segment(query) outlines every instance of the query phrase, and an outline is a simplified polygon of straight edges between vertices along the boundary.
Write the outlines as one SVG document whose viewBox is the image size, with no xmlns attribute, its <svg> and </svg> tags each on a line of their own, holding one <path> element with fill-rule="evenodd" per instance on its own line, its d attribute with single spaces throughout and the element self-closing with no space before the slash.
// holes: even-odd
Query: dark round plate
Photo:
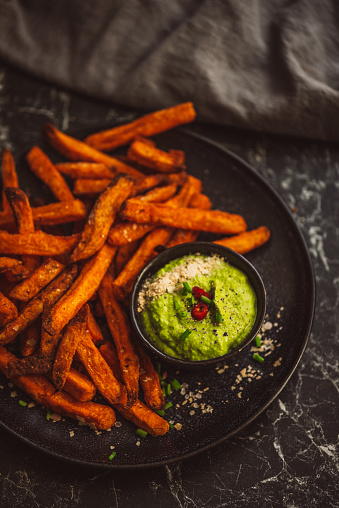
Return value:
<svg viewBox="0 0 339 508">
<path fill-rule="evenodd" d="M 268 329 L 264 335 L 268 349 L 263 353 L 265 360 L 262 365 L 254 361 L 250 345 L 240 352 L 236 359 L 226 366 L 202 373 L 178 372 L 168 369 L 167 379 L 178 379 L 187 388 L 175 392 L 168 398 L 174 406 L 166 411 L 166 419 L 182 426 L 181 431 L 175 428 L 162 437 L 137 438 L 135 426 L 117 414 L 121 427 L 97 433 L 67 418 L 58 422 L 46 421 L 46 410 L 38 406 L 30 408 L 19 405 L 19 399 L 29 402 L 29 397 L 14 387 L 8 385 L 8 380 L 1 375 L 0 424 L 17 436 L 41 450 L 74 463 L 116 469 L 145 467 L 165 464 L 186 458 L 217 444 L 233 435 L 252 421 L 269 406 L 286 384 L 299 363 L 307 343 L 313 320 L 315 297 L 314 276 L 309 254 L 301 232 L 288 208 L 270 185 L 253 169 L 233 153 L 202 137 L 183 130 L 176 130 L 157 136 L 156 141 L 162 149 L 180 149 L 186 152 L 188 172 L 203 180 L 204 192 L 212 199 L 213 207 L 244 215 L 250 230 L 264 224 L 273 232 L 269 243 L 246 256 L 262 276 L 267 292 L 267 313 Z M 41 187 L 22 162 L 19 177 L 24 189 L 34 195 L 41 195 Z M 111 463 L 108 459 L 112 445 L 117 454 Z M 199 240 L 209 240 L 217 236 L 202 234 Z M 10 396 L 14 390 L 18 396 Z"/>
</svg>

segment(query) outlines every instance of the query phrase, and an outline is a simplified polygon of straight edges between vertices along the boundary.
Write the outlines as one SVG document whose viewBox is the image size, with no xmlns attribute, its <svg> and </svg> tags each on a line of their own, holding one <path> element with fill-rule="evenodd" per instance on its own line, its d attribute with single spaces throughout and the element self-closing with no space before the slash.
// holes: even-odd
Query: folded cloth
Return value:
<svg viewBox="0 0 339 508">
<path fill-rule="evenodd" d="M 5 60 L 52 83 L 102 99 L 145 111 L 150 111 L 190 100 L 195 104 L 199 120 L 269 132 L 323 139 L 339 140 L 339 3 L 335 0 L 169 0 L 98 0 L 91 2 L 80 0 L 58 0 L 45 2 L 40 0 L 0 0 L 0 56 Z"/>
</svg>

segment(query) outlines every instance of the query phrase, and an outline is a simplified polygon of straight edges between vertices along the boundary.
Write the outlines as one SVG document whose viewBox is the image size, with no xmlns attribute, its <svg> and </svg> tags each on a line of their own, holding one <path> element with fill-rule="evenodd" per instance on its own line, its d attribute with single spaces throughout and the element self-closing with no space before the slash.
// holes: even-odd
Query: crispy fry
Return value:
<svg viewBox="0 0 339 508">
<path fill-rule="evenodd" d="M 19 186 L 18 182 L 18 178 L 13 157 L 11 153 L 8 149 L 4 149 L 2 155 L 2 210 L 6 213 L 12 214 L 10 205 L 9 204 L 7 198 L 5 194 L 5 189 L 8 187 L 14 188 L 18 188 Z"/>
<path fill-rule="evenodd" d="M 150 434 L 155 436 L 164 435 L 169 429 L 169 425 L 167 421 L 166 421 L 156 413 L 150 409 L 147 405 L 143 403 L 138 399 L 135 404 L 130 408 L 126 409 L 118 405 L 115 406 L 118 411 L 128 420 L 132 421 L 137 427 L 144 430 Z"/>
<path fill-rule="evenodd" d="M 167 245 L 168 248 L 184 243 L 192 242 L 196 240 L 200 232 L 200 231 L 177 229 L 174 233 Z M 207 196 L 201 193 L 195 193 L 189 203 L 189 208 L 193 208 L 206 209 L 204 210 L 210 209 L 212 205 L 211 202 Z"/>
<path fill-rule="evenodd" d="M 89 334 L 84 333 L 82 335 L 77 348 L 77 354 L 81 361 L 84 365 L 89 375 L 104 398 L 111 404 L 121 403 L 124 407 L 127 401 L 126 391 L 123 385 L 117 380 L 112 371 L 89 336 Z"/>
<path fill-rule="evenodd" d="M 144 350 L 140 345 L 138 348 L 138 352 L 140 363 L 140 381 L 143 391 L 146 404 L 152 409 L 162 410 L 165 409 L 166 401 L 161 388 L 158 374 L 155 370 L 153 365 L 150 359 Z"/>
<path fill-rule="evenodd" d="M 164 186 L 160 187 L 156 187 L 143 195 L 137 196 L 133 199 L 137 199 L 142 202 L 163 202 L 169 200 L 176 192 L 178 186 L 174 183 Z"/>
<path fill-rule="evenodd" d="M 41 326 L 41 319 L 37 319 L 20 334 L 20 352 L 23 357 L 27 357 L 33 354 L 36 350 L 38 346 L 40 340 Z"/>
<path fill-rule="evenodd" d="M 157 228 L 150 232 L 143 241 L 133 256 L 119 275 L 114 281 L 113 286 L 115 295 L 119 300 L 123 300 L 128 297 L 132 289 L 135 280 L 139 272 L 145 264 L 157 254 L 155 248 L 159 245 L 166 245 L 172 233 L 171 228 Z"/>
<path fill-rule="evenodd" d="M 39 293 L 39 291 L 47 285 L 64 269 L 64 265 L 55 260 L 48 258 L 27 278 L 13 289 L 10 294 L 11 298 L 22 301 L 28 301 Z"/>
<path fill-rule="evenodd" d="M 73 188 L 73 194 L 77 196 L 95 196 L 99 194 L 105 190 L 111 182 L 111 179 L 89 179 L 79 178 L 74 181 Z"/>
<path fill-rule="evenodd" d="M 63 293 L 71 283 L 75 276 L 76 276 L 77 270 L 76 266 L 72 266 L 67 268 L 53 281 L 41 293 L 31 300 L 18 316 L 18 317 L 6 325 L 4 329 L 0 331 L 0 344 L 5 344 L 9 342 L 38 318 L 43 311 L 44 305 L 47 301 L 53 304 Z"/>
<path fill-rule="evenodd" d="M 186 102 L 169 108 L 153 112 L 138 119 L 130 123 L 126 124 L 88 136 L 84 141 L 89 145 L 103 151 L 110 151 L 131 141 L 139 135 L 147 137 L 163 132 L 179 125 L 192 122 L 195 119 L 196 115 L 192 102 Z"/>
<path fill-rule="evenodd" d="M 55 166 L 60 172 L 68 176 L 73 179 L 81 178 L 88 179 L 112 179 L 116 174 L 115 168 L 106 165 L 102 163 L 90 162 L 75 162 L 71 163 L 57 163 Z"/>
<path fill-rule="evenodd" d="M 99 350 L 100 352 L 118 380 L 123 383 L 123 378 L 121 369 L 119 359 L 117 355 L 116 348 L 113 343 L 107 341 L 102 345 L 100 346 Z"/>
<path fill-rule="evenodd" d="M 19 234 L 27 234 L 34 233 L 35 230 L 34 225 L 32 210 L 30 206 L 28 198 L 22 190 L 15 188 L 11 188 L 7 187 L 5 191 L 6 196 L 12 210 L 18 230 Z M 24 266 L 29 273 L 36 269 L 39 264 L 39 258 L 35 256 L 24 255 L 22 258 Z"/>
<path fill-rule="evenodd" d="M 133 177 L 137 178 L 143 176 L 141 172 L 122 162 L 118 159 L 109 156 L 70 136 L 63 133 L 51 124 L 46 124 L 43 130 L 48 142 L 53 148 L 71 161 L 98 162 L 106 164 L 108 166 L 113 167 L 119 172 L 131 175 Z"/>
<path fill-rule="evenodd" d="M 87 304 L 85 304 L 66 326 L 61 339 L 59 343 L 54 362 L 52 376 L 53 382 L 57 389 L 62 389 L 65 383 L 80 339 L 85 331 L 89 309 Z"/>
<path fill-rule="evenodd" d="M 48 186 L 55 197 L 60 201 L 70 201 L 74 199 L 73 195 L 65 180 L 58 170 L 55 167 L 45 153 L 38 147 L 34 146 L 26 155 L 26 159 L 33 173 Z"/>
<path fill-rule="evenodd" d="M 185 156 L 184 152 L 177 150 L 171 150 L 168 152 L 156 148 L 155 144 L 148 139 L 139 137 L 133 141 L 127 153 L 129 159 L 136 162 L 141 165 L 160 172 L 169 173 L 186 169 L 185 162 Z"/>
<path fill-rule="evenodd" d="M 103 306 L 109 328 L 116 346 L 118 356 L 123 378 L 127 392 L 127 402 L 126 407 L 131 407 L 135 402 L 138 396 L 139 380 L 139 360 L 135 352 L 134 347 L 131 341 L 131 331 L 127 316 L 114 296 L 112 285 L 112 277 L 107 273 L 101 283 L 99 290 L 99 296 Z"/>
<path fill-rule="evenodd" d="M 84 304 L 88 301 L 98 288 L 104 275 L 113 259 L 117 249 L 105 244 L 95 256 L 86 262 L 79 276 L 69 290 L 51 310 L 43 325 L 44 329 L 52 335 L 57 333 L 71 320 Z"/>
<path fill-rule="evenodd" d="M 11 379 L 15 384 L 29 395 L 37 402 L 45 406 L 58 414 L 72 418 L 86 423 L 100 430 L 104 430 L 112 427 L 115 422 L 115 414 L 113 409 L 107 406 L 90 402 L 81 402 L 65 392 L 57 392 L 53 384 L 48 381 L 44 375 L 28 375 L 16 376 Z M 10 361 L 15 361 L 16 357 L 7 351 L 4 347 L 0 347 L 0 369 L 3 374 L 7 375 L 7 366 Z"/>
<path fill-rule="evenodd" d="M 18 267 L 22 267 L 22 261 L 17 259 L 6 257 L 0 257 L 0 273 L 8 271 L 16 272 L 15 271 Z"/>
<path fill-rule="evenodd" d="M 7 374 L 9 378 L 20 375 L 35 374 L 44 374 L 51 370 L 53 363 L 54 355 L 35 355 L 33 356 L 29 356 L 25 358 L 16 360 L 8 363 Z"/>
<path fill-rule="evenodd" d="M 117 277 L 123 269 L 127 263 L 131 258 L 135 252 L 138 246 L 139 241 L 135 241 L 126 244 L 120 247 L 119 248 L 115 257 L 115 271 Z"/>
<path fill-rule="evenodd" d="M 8 323 L 17 318 L 18 314 L 17 307 L 5 296 L 0 292 L 0 327 L 4 326 Z"/>
<path fill-rule="evenodd" d="M 90 333 L 92 340 L 96 346 L 100 345 L 104 342 L 104 338 L 102 334 L 101 330 L 96 321 L 95 317 L 94 317 L 92 312 L 89 310 L 87 318 L 87 329 Z"/>
<path fill-rule="evenodd" d="M 134 222 L 124 221 L 117 224 L 112 227 L 109 233 L 108 238 L 109 243 L 113 245 L 117 245 L 121 246 L 138 240 L 143 237 L 148 233 L 156 228 L 156 224 L 137 224 Z M 201 188 L 201 181 L 190 176 L 177 195 L 173 197 L 166 202 L 167 206 L 177 207 L 187 205 L 196 192 L 200 192 Z"/>
<path fill-rule="evenodd" d="M 108 233 L 122 202 L 129 196 L 133 188 L 133 182 L 129 176 L 121 174 L 114 178 L 109 186 L 98 198 L 89 216 L 83 231 L 80 242 L 72 254 L 71 259 L 75 261 L 88 258 L 97 252 L 105 243 Z"/>
<path fill-rule="evenodd" d="M 174 215 L 172 208 L 163 204 L 143 203 L 137 203 L 136 201 L 128 200 L 122 205 L 120 213 L 122 219 L 134 221 L 138 223 L 150 223 L 191 230 L 200 230 L 217 233 L 231 234 L 238 233 L 245 231 L 247 226 L 243 217 L 239 215 L 217 210 L 202 210 L 186 208 L 178 208 Z"/>
<path fill-rule="evenodd" d="M 246 253 L 262 245 L 268 241 L 270 237 L 270 232 L 268 228 L 264 226 L 259 227 L 259 228 L 230 237 L 215 241 L 214 243 L 218 244 L 223 245 L 241 254 Z"/>
<path fill-rule="evenodd" d="M 71 367 L 68 373 L 63 389 L 69 393 L 74 397 L 80 401 L 85 402 L 89 401 L 93 399 L 96 393 L 96 387 L 92 381 L 88 377 L 72 367 Z"/>
<path fill-rule="evenodd" d="M 70 236 L 55 236 L 39 231 L 29 234 L 11 234 L 6 231 L 0 230 L 0 254 L 19 255 L 56 256 L 70 252 L 78 243 L 81 235 L 77 234 Z"/>
</svg>

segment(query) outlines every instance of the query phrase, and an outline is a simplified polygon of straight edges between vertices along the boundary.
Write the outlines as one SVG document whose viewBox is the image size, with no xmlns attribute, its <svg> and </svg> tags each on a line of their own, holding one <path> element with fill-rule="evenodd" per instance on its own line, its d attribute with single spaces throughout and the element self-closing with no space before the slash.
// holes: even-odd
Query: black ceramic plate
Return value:
<svg viewBox="0 0 339 508">
<path fill-rule="evenodd" d="M 29 398 L 14 387 L 10 387 L 6 379 L 1 376 L 0 423 L 14 434 L 43 451 L 80 464 L 111 468 L 139 468 L 164 464 L 188 457 L 212 446 L 231 436 L 251 422 L 268 407 L 285 385 L 296 368 L 305 349 L 312 325 L 315 295 L 314 278 L 309 254 L 302 235 L 289 210 L 274 190 L 246 163 L 230 152 L 203 138 L 181 130 L 176 130 L 157 137 L 157 142 L 162 149 L 182 149 L 186 153 L 188 171 L 203 181 L 204 190 L 213 202 L 213 207 L 245 215 L 250 230 L 264 224 L 271 230 L 272 236 L 268 244 L 246 255 L 262 276 L 268 295 L 267 318 L 269 330 L 264 333 L 268 348 L 262 354 L 266 357 L 263 364 L 256 363 L 249 345 L 228 366 L 201 373 L 186 373 L 168 369 L 167 380 L 176 379 L 187 385 L 185 392 L 177 391 L 167 398 L 174 404 L 166 413 L 166 419 L 182 425 L 181 430 L 172 429 L 165 437 L 138 439 L 135 426 L 125 420 L 118 414 L 117 419 L 121 426 L 99 434 L 69 419 L 55 423 L 46 420 L 46 410 L 38 406 L 29 409 L 18 404 L 19 399 L 29 402 Z M 36 195 L 41 195 L 41 186 L 22 163 L 19 177 L 25 189 Z M 112 445 L 117 454 L 111 463 L 108 459 Z M 212 235 L 200 235 L 200 240 L 210 240 Z M 10 396 L 14 389 L 18 393 L 16 397 Z"/>
</svg>

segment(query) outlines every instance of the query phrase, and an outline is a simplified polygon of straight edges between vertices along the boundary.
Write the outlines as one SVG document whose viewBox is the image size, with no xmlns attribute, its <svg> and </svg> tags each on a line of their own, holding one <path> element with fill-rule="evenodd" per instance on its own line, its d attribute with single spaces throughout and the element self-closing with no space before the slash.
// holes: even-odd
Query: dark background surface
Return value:
<svg viewBox="0 0 339 508">
<path fill-rule="evenodd" d="M 338 247 L 339 205 L 338 195 L 339 169 L 339 148 L 336 144 L 279 137 L 195 123 L 190 129 L 218 142 L 244 158 L 270 183 L 293 210 L 310 250 L 315 271 L 317 287 L 317 306 L 313 330 L 308 346 L 299 366 L 284 390 L 265 413 L 234 437 L 221 445 L 188 460 L 167 466 L 140 471 L 108 471 L 71 465 L 45 455 L 0 428 L 0 489 L 1 507 L 71 507 L 75 506 L 126 507 L 244 507 L 271 507 L 338 506 L 338 490 L 337 485 L 338 463 L 336 448 L 338 429 L 338 365 L 337 330 L 339 298 Z M 0 148 L 9 147 L 16 157 L 31 145 L 40 143 L 42 125 L 50 121 L 62 129 L 85 128 L 119 119 L 130 121 L 135 113 L 58 89 L 0 64 Z"/>
</svg>

